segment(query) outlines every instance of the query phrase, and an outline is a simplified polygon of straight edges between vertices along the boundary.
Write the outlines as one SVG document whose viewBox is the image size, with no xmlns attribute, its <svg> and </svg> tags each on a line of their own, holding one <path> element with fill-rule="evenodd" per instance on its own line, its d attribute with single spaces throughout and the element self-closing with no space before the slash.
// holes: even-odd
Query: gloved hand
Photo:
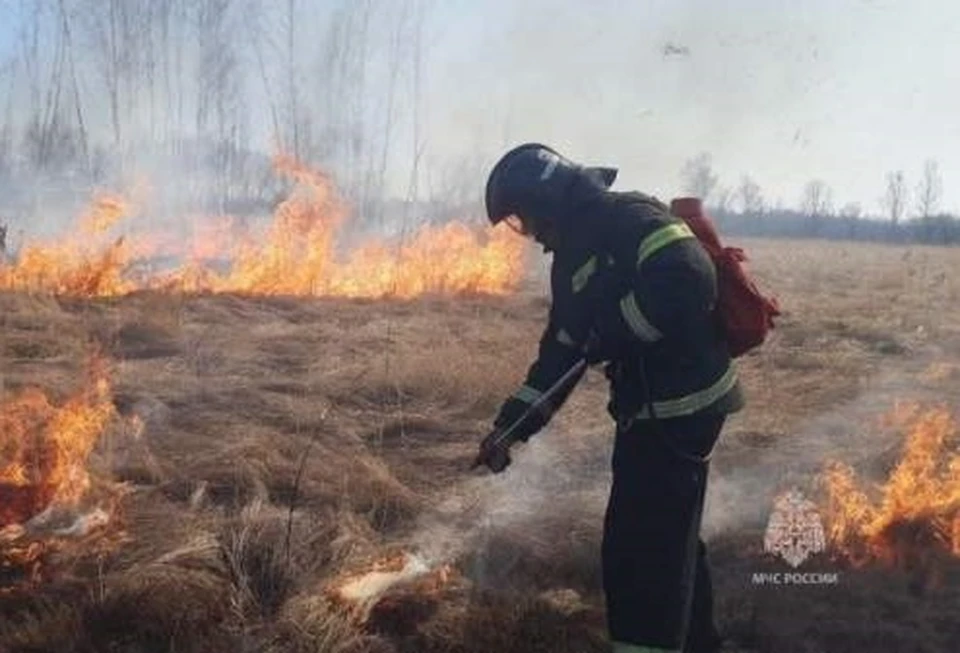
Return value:
<svg viewBox="0 0 960 653">
<path fill-rule="evenodd" d="M 591 330 L 583 349 L 585 359 L 588 365 L 593 365 L 608 361 L 613 357 L 608 347 L 604 346 L 596 330 Z"/>
<path fill-rule="evenodd" d="M 511 463 L 509 449 L 516 440 L 512 437 L 503 438 L 503 430 L 496 428 L 484 438 L 479 447 L 479 451 L 472 468 L 486 465 L 492 472 L 497 473 L 503 472 Z"/>
<path fill-rule="evenodd" d="M 546 421 L 543 412 L 537 411 L 527 414 L 531 405 L 512 397 L 503 403 L 493 423 L 493 427 L 500 431 L 504 431 L 526 415 L 526 419 L 515 428 L 512 433 L 512 440 L 525 442 L 545 425 Z"/>
</svg>

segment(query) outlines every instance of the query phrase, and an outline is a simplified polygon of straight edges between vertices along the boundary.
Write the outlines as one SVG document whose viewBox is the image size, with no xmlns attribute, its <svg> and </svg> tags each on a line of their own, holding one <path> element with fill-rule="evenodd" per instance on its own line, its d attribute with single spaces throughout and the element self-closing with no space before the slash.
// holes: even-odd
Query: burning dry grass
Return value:
<svg viewBox="0 0 960 653">
<path fill-rule="evenodd" d="M 0 401 L 0 591 L 21 585 L 27 587 L 57 573 L 52 567 L 53 556 L 68 557 L 76 548 L 104 550 L 111 538 L 90 536 L 110 523 L 118 497 L 109 484 L 100 482 L 96 492 L 89 492 L 94 484 L 88 467 L 91 454 L 115 417 L 106 362 L 96 355 L 89 364 L 84 385 L 61 403 L 54 401 L 40 388 L 28 387 Z"/>
<path fill-rule="evenodd" d="M 70 578 L 87 576 L 99 599 L 78 601 L 76 610 L 48 610 L 38 590 L 37 604 L 7 605 L 3 639 L 16 649 L 60 650 L 69 639 L 81 650 L 98 650 L 109 642 L 154 647 L 162 631 L 177 650 L 229 650 L 246 637 L 265 650 L 342 650 L 371 643 L 354 626 L 344 627 L 343 637 L 322 634 L 339 623 L 337 613 L 308 600 L 313 587 L 347 561 L 375 558 L 378 544 L 410 529 L 427 496 L 398 480 L 405 447 L 440 424 L 465 463 L 480 426 L 522 370 L 506 351 L 463 374 L 456 371 L 468 348 L 453 333 L 475 334 L 490 347 L 495 339 L 491 326 L 507 334 L 505 342 L 535 341 L 536 315 L 519 327 L 506 312 L 482 300 L 465 300 L 461 306 L 436 300 L 380 304 L 343 300 L 308 301 L 170 297 L 160 294 L 138 294 L 121 301 L 58 304 L 18 295 L 4 296 L 4 386 L 16 390 L 30 383 L 64 385 L 60 378 L 83 377 L 83 359 L 64 359 L 63 352 L 81 348 L 53 338 L 24 357 L 8 345 L 43 333 L 47 319 L 69 338 L 94 339 L 115 362 L 115 386 L 107 401 L 110 411 L 143 424 L 134 435 L 99 443 L 93 463 L 109 467 L 131 489 L 121 519 L 130 542 L 102 560 L 76 560 Z M 437 315 L 441 308 L 451 317 L 444 338 L 422 314 Z M 409 464 L 409 479 L 424 472 Z M 219 637 L 223 644 L 192 643 Z M 130 622 L 126 631 L 106 624 Z M 441 485 L 439 476 L 420 487 Z"/>
<path fill-rule="evenodd" d="M 123 277 L 124 268 L 130 263 L 131 255 L 123 238 L 108 238 L 104 235 L 129 211 L 122 199 L 107 195 L 95 197 L 88 212 L 81 216 L 78 222 L 76 235 L 51 244 L 27 244 L 14 265 L 0 260 L 0 290 L 45 291 L 53 294 L 86 297 L 126 293 L 136 287 L 132 281 Z"/>
<path fill-rule="evenodd" d="M 824 480 L 829 497 L 828 519 L 830 523 L 830 537 L 842 553 L 856 564 L 879 561 L 892 566 L 915 569 L 926 562 L 935 563 L 938 554 L 960 556 L 960 453 L 955 422 L 949 410 L 944 408 L 923 412 L 914 405 L 896 418 L 908 432 L 902 452 L 888 478 L 875 493 L 863 487 L 849 465 L 834 463 L 828 468 Z"/>
<path fill-rule="evenodd" d="M 104 361 L 95 359 L 91 364 L 90 377 L 80 392 L 60 406 L 54 405 L 43 391 L 37 388 L 27 389 L 0 404 L 0 527 L 19 524 L 38 514 L 53 504 L 74 505 L 82 498 L 90 484 L 86 462 L 97 441 L 104 432 L 114 412 Z"/>
<path fill-rule="evenodd" d="M 277 206 L 271 224 L 264 230 L 251 229 L 239 234 L 228 218 L 198 218 L 198 222 L 214 229 L 196 229 L 191 240 L 152 235 L 136 225 L 133 231 L 118 237 L 116 226 L 134 211 L 120 198 L 104 195 L 97 196 L 72 233 L 53 243 L 29 243 L 13 264 L 0 259 L 0 289 L 79 297 L 113 297 L 145 289 L 192 293 L 227 293 L 257 296 L 415 297 L 433 293 L 502 294 L 516 289 L 523 275 L 525 243 L 506 229 L 487 234 L 462 222 L 418 229 L 396 242 L 370 240 L 342 252 L 341 241 L 346 231 L 348 213 L 331 180 L 321 172 L 312 170 L 286 156 L 275 159 L 276 172 L 293 183 L 291 194 Z M 160 255 L 181 262 L 173 270 L 157 271 L 152 264 Z"/>
<path fill-rule="evenodd" d="M 0 294 L 0 400 L 10 402 L 35 385 L 58 406 L 78 391 L 91 338 L 112 362 L 110 408 L 124 424 L 135 418 L 142 427 L 123 436 L 100 438 L 89 454 L 90 469 L 111 471 L 127 492 L 109 529 L 125 533 L 121 546 L 60 556 L 53 576 L 29 592 L 0 597 L 0 651 L 159 651 L 446 652 L 605 651 L 597 555 L 609 441 L 602 379 L 591 373 L 547 434 L 516 456 L 514 477 L 465 481 L 465 469 L 495 409 L 526 370 L 548 308 L 540 298 L 372 300 L 218 296 L 139 292 L 96 302 Z M 960 352 L 955 280 L 938 275 L 955 265 L 952 251 L 895 249 L 760 241 L 748 247 L 765 282 L 779 293 L 788 311 L 770 346 L 742 363 L 751 409 L 731 420 L 714 469 L 720 480 L 745 478 L 761 467 L 777 477 L 798 455 L 816 472 L 831 454 L 863 475 L 892 444 L 869 431 L 847 441 L 804 439 L 814 417 L 845 410 L 849 399 L 871 394 L 874 375 L 890 368 L 904 380 L 900 386 L 943 399 Z M 944 560 L 941 585 L 917 596 L 903 576 L 872 566 L 844 569 L 840 587 L 778 592 L 749 585 L 750 574 L 773 564 L 760 551 L 763 524 L 740 520 L 713 538 L 721 624 L 744 642 L 744 651 L 884 650 L 950 651 L 956 636 L 956 560 Z M 362 621 L 329 598 L 331 586 L 369 570 L 389 552 L 428 550 L 428 544 L 453 553 L 425 560 L 430 570 L 412 582 L 388 588 Z M 514 511 L 501 520 L 474 516 L 473 494 Z M 917 358 L 939 346 L 936 370 Z M 433 577 L 447 563 L 451 573 Z"/>
</svg>

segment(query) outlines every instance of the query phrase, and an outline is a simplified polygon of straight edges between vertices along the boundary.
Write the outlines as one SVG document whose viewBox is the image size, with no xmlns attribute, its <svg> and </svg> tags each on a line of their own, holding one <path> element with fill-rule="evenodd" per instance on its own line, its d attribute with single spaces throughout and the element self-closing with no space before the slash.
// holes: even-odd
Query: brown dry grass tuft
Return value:
<svg viewBox="0 0 960 653">
<path fill-rule="evenodd" d="M 289 602 L 277 621 L 276 631 L 264 649 L 264 653 L 284 652 L 297 653 L 377 653 L 381 651 L 388 653 L 394 648 L 374 637 L 359 632 L 355 623 L 321 596 L 304 594 Z"/>
<path fill-rule="evenodd" d="M 609 650 L 605 636 L 603 613 L 595 607 L 571 610 L 564 610 L 553 601 L 539 595 L 522 592 L 483 592 L 472 597 L 464 608 L 443 606 L 436 617 L 424 624 L 418 634 L 403 641 L 398 649 L 406 653 L 483 653 L 493 651 L 505 653 L 601 653 Z"/>
</svg>

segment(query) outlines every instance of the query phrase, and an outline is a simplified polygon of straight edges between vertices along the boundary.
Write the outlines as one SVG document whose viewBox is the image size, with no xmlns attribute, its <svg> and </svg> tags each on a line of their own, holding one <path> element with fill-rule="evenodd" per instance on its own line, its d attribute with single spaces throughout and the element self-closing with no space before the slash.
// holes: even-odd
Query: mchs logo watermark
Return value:
<svg viewBox="0 0 960 653">
<path fill-rule="evenodd" d="M 825 550 L 825 535 L 821 519 L 814 504 L 803 496 L 800 491 L 794 488 L 782 494 L 775 500 L 774 509 L 767 526 L 764 538 L 764 551 L 780 556 L 792 568 L 798 567 L 811 555 Z"/>
<path fill-rule="evenodd" d="M 792 568 L 796 569 L 812 555 L 823 551 L 826 547 L 826 540 L 822 521 L 815 505 L 804 497 L 798 489 L 794 488 L 779 496 L 775 501 L 773 510 L 764 535 L 764 550 L 781 558 Z M 760 572 L 752 574 L 752 582 L 756 584 L 777 585 L 827 585 L 839 583 L 838 573 L 789 571 L 790 572 Z"/>
<path fill-rule="evenodd" d="M 835 572 L 754 572 L 751 579 L 754 584 L 761 585 L 835 585 L 839 583 L 839 574 Z"/>
</svg>

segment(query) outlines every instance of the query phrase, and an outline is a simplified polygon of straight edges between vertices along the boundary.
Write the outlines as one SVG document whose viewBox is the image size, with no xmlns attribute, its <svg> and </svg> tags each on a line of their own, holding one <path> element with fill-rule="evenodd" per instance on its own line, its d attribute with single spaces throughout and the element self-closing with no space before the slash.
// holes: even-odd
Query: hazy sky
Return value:
<svg viewBox="0 0 960 653">
<path fill-rule="evenodd" d="M 944 207 L 960 208 L 960 3 L 944 0 L 802 0 L 672 0 L 616 1 L 530 0 L 525 3 L 446 1 L 431 52 L 431 144 L 454 150 L 474 146 L 493 153 L 506 144 L 528 140 L 545 140 L 578 159 L 621 166 L 621 183 L 667 195 L 676 192 L 681 162 L 701 149 L 711 152 L 724 183 L 735 184 L 743 172 L 755 176 L 768 195 L 796 205 L 804 182 L 820 176 L 833 186 L 836 205 L 859 200 L 867 211 L 877 212 L 887 170 L 902 168 L 912 191 L 926 157 L 938 158 L 944 177 Z M 689 55 L 664 56 L 667 43 L 688 48 Z"/>
<path fill-rule="evenodd" d="M 620 166 L 620 187 L 636 187 L 665 197 L 677 193 L 682 162 L 700 151 L 711 151 L 723 184 L 736 185 L 741 174 L 750 174 L 761 184 L 766 197 L 796 206 L 804 182 L 821 177 L 833 187 L 835 206 L 858 200 L 867 212 L 878 212 L 887 171 L 903 168 L 912 192 L 927 157 L 939 160 L 944 178 L 943 208 L 960 212 L 960 3 L 946 0 L 570 0 L 423 0 L 431 5 L 424 41 L 426 47 L 422 131 L 431 160 L 454 160 L 467 154 L 490 164 L 506 146 L 533 139 L 550 143 L 576 160 Z M 394 169 L 398 186 L 406 182 L 407 149 L 401 148 Z M 0 23 L 0 54 L 13 46 L 9 28 Z M 667 44 L 686 49 L 687 54 L 664 54 Z M 486 167 L 477 172 L 477 188 L 481 190 Z"/>
</svg>

